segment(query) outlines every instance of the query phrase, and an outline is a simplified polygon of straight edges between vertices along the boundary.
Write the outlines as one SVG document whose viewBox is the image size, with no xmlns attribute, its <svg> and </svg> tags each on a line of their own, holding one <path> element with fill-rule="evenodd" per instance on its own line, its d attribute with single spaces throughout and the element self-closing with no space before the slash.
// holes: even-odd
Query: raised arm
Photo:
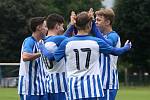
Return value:
<svg viewBox="0 0 150 100">
<path fill-rule="evenodd" d="M 74 26 L 76 22 L 76 15 L 74 11 L 71 12 L 70 20 L 71 20 L 69 25 L 68 26 L 67 30 L 64 32 L 64 36 L 69 37 L 72 35 L 70 34 L 74 32 L 76 35 L 77 32 L 75 26 Z"/>
<path fill-rule="evenodd" d="M 111 42 L 103 37 L 102 33 L 101 32 L 98 28 L 95 23 L 95 20 L 93 20 L 92 23 L 92 27 L 91 32 L 94 33 L 95 36 L 103 40 L 110 45 L 112 45 L 112 42 Z"/>
</svg>

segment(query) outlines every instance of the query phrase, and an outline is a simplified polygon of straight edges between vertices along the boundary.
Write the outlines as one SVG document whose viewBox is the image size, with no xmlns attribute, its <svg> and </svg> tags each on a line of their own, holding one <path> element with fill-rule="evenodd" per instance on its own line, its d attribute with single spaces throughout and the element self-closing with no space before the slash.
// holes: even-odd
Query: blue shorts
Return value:
<svg viewBox="0 0 150 100">
<path fill-rule="evenodd" d="M 115 100 L 115 98 L 117 94 L 118 89 L 104 89 L 104 97 L 100 100 Z"/>
<path fill-rule="evenodd" d="M 101 97 L 96 97 L 92 98 L 88 98 L 76 99 L 74 100 L 101 100 Z"/>
<path fill-rule="evenodd" d="M 65 92 L 62 92 L 58 93 L 48 93 L 48 100 L 67 100 L 67 94 Z"/>
<path fill-rule="evenodd" d="M 24 95 L 20 94 L 20 100 L 48 100 L 48 96 L 46 95 Z"/>
</svg>

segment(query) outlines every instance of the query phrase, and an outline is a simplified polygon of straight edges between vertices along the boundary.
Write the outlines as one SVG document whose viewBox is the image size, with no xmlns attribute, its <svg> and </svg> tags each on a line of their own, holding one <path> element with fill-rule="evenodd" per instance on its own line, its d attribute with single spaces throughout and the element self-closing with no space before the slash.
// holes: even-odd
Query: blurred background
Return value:
<svg viewBox="0 0 150 100">
<path fill-rule="evenodd" d="M 14 100 L 18 99 L 17 91 L 16 87 L 17 87 L 18 76 L 20 56 L 20 51 L 23 40 L 28 36 L 32 35 L 31 34 L 28 29 L 28 22 L 29 18 L 37 16 L 46 16 L 51 13 L 58 13 L 64 16 L 65 20 L 65 27 L 69 23 L 70 17 L 70 13 L 72 10 L 76 12 L 87 11 L 92 7 L 95 11 L 103 7 L 113 8 L 116 15 L 115 21 L 113 27 L 114 30 L 120 35 L 121 39 L 122 45 L 124 44 L 125 40 L 129 39 L 132 43 L 132 50 L 119 57 L 118 65 L 120 85 L 120 89 L 117 96 L 117 100 L 149 100 L 150 90 L 150 40 L 149 42 L 150 34 L 150 0 L 0 0 L 0 88 L 0 100 Z M 6 93 L 3 91 L 11 91 Z M 14 87 L 16 88 L 9 88 Z"/>
</svg>

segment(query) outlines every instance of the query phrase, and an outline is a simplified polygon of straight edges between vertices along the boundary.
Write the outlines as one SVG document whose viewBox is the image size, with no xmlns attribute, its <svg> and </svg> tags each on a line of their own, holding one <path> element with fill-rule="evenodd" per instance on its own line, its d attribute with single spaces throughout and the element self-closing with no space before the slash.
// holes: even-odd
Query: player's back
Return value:
<svg viewBox="0 0 150 100">
<path fill-rule="evenodd" d="M 100 74 L 100 70 L 98 66 L 99 66 L 99 59 L 100 53 L 99 48 L 100 48 L 98 43 L 97 42 L 97 38 L 91 36 L 83 35 L 77 35 L 73 37 L 68 39 L 65 46 L 66 65 L 67 71 L 67 77 L 69 80 L 69 90 L 71 99 L 88 98 L 95 97 L 99 97 L 103 96 L 102 85 L 101 86 Z"/>
<path fill-rule="evenodd" d="M 83 36 L 79 37 L 81 36 L 72 38 L 73 40 L 68 42 L 66 46 L 66 52 L 65 50 L 66 56 L 66 61 L 67 59 L 66 65 L 67 69 L 67 73 L 69 77 L 73 77 L 84 76 L 94 74 L 98 74 L 98 72 L 93 70 L 95 70 L 95 67 L 93 67 L 99 63 L 97 58 L 99 58 L 99 46 L 96 41 L 92 40 L 93 39 L 89 36 L 81 37 Z M 95 73 L 92 72 L 94 71 Z"/>
</svg>

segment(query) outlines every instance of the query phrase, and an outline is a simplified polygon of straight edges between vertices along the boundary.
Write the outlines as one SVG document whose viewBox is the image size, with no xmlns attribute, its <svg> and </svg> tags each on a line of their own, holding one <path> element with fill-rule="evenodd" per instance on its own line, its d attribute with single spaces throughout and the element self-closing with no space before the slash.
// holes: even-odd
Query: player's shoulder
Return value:
<svg viewBox="0 0 150 100">
<path fill-rule="evenodd" d="M 35 37 L 30 36 L 26 38 L 25 37 L 24 42 L 31 43 L 35 43 L 37 41 L 33 38 Z"/>
<path fill-rule="evenodd" d="M 112 31 L 106 36 L 110 37 L 108 36 L 115 37 L 120 37 L 116 31 Z"/>
<path fill-rule="evenodd" d="M 45 42 L 52 41 L 62 40 L 68 38 L 63 35 L 57 35 L 55 36 L 46 36 L 44 39 Z"/>
<path fill-rule="evenodd" d="M 25 38 L 25 40 L 24 40 L 22 45 L 24 49 L 25 48 L 33 48 L 37 42 L 35 39 L 35 37 L 34 39 L 31 35 L 30 37 Z"/>
<path fill-rule="evenodd" d="M 103 40 L 102 39 L 95 37 L 94 37 L 90 35 L 77 35 L 69 39 L 72 40 L 80 40 L 78 41 L 83 40 L 85 40 L 88 41 L 86 40 L 91 41 L 97 41 L 95 42 L 99 41 Z"/>
</svg>

